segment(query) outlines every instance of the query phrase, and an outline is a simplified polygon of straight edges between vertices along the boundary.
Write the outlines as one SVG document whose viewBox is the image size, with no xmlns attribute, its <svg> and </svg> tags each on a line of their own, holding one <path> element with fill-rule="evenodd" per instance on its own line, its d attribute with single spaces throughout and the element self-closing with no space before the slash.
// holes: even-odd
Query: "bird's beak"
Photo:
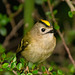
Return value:
<svg viewBox="0 0 75 75">
<path fill-rule="evenodd" d="M 54 30 L 49 30 L 51 31 L 46 32 L 46 34 L 49 33 L 54 33 Z"/>
</svg>

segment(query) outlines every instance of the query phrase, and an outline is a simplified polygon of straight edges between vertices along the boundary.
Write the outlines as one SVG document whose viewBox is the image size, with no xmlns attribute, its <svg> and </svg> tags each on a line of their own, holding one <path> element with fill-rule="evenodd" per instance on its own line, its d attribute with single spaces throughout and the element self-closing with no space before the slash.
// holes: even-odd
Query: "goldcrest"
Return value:
<svg viewBox="0 0 75 75">
<path fill-rule="evenodd" d="M 20 45 L 17 50 L 17 56 L 20 56 L 20 54 L 28 61 L 32 62 L 33 63 L 38 63 L 42 62 L 48 58 L 52 53 L 56 45 L 56 39 L 54 35 L 54 32 L 53 27 L 48 21 L 44 20 L 41 19 L 41 20 L 37 22 L 29 32 L 28 31 L 26 35 L 25 35 L 21 41 Z"/>
</svg>

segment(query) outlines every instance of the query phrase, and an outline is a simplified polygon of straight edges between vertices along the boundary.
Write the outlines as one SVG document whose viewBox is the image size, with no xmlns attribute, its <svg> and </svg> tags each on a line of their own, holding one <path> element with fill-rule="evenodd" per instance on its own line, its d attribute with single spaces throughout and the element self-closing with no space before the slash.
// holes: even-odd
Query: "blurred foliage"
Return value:
<svg viewBox="0 0 75 75">
<path fill-rule="evenodd" d="M 75 11 L 71 12 L 73 11 L 69 11 L 68 14 L 70 18 L 74 17 L 72 16 L 75 15 Z"/>
<path fill-rule="evenodd" d="M 51 67 L 47 68 L 43 65 L 43 67 L 41 63 L 41 65 L 30 63 L 32 62 L 27 62 L 24 58 L 20 58 L 20 62 L 18 63 L 17 61 L 16 54 L 12 52 L 8 52 L 6 55 L 5 50 L 0 44 L 0 51 L 1 49 L 0 56 L 1 56 L 0 59 L 0 75 L 14 75 L 13 71 L 14 71 L 19 75 L 35 75 L 41 73 L 43 74 L 41 75 L 49 75 L 46 73 L 49 73 L 51 75 L 73 75 L 75 73 L 75 69 L 73 65 L 71 64 L 67 66 L 67 69 L 70 71 L 66 72 L 61 70 L 56 64 L 52 62 L 51 61 L 50 66 Z M 26 68 L 29 67 L 28 69 Z M 11 53 L 11 57 L 10 55 Z"/>
<path fill-rule="evenodd" d="M 7 16 L 0 13 L 0 33 L 3 37 L 4 36 L 7 34 L 7 31 L 5 27 L 10 20 L 9 19 Z"/>
<path fill-rule="evenodd" d="M 58 68 L 54 69 L 55 68 L 54 65 L 49 67 L 48 70 L 47 69 L 45 66 L 41 66 L 42 65 L 38 66 L 38 64 L 33 64 L 31 62 L 27 62 L 26 60 L 24 60 L 24 58 L 20 58 L 20 62 L 19 63 L 17 63 L 17 58 L 16 58 L 16 55 L 14 53 L 12 53 L 13 57 L 12 56 L 11 57 L 9 57 L 9 59 L 8 59 L 8 54 L 5 54 L 5 52 L 2 53 L 1 51 L 0 55 L 2 56 L 0 57 L 0 71 L 1 73 L 0 74 L 2 74 L 3 75 L 4 73 L 6 73 L 5 75 L 7 75 L 7 72 L 9 72 L 9 75 L 11 75 L 12 72 L 13 72 L 13 69 L 18 75 L 25 75 L 26 74 L 26 75 L 34 75 L 34 74 L 38 74 L 39 72 L 42 73 L 42 75 L 47 75 L 47 70 L 51 75 L 57 75 L 58 74 L 58 75 L 64 75 L 64 72 Z M 70 67 L 69 67 L 72 73 L 75 72 L 73 71 L 74 69 L 73 69 L 73 66 L 70 65 Z M 30 68 L 28 70 L 26 70 L 27 66 Z M 9 61 L 9 59 L 11 60 Z M 7 61 L 5 62 L 5 61 Z M 41 68 L 40 67 L 41 66 Z M 2 50 L 2 49 L 1 49 Z M 71 68 L 72 68 L 72 69 Z M 26 70 L 26 71 L 25 71 Z M 4 71 L 5 71 L 5 72 Z M 13 74 L 12 75 L 13 75 Z"/>
<path fill-rule="evenodd" d="M 11 52 L 12 51 L 7 51 L 3 46 L 1 42 L 0 43 L 0 75 L 14 75 L 13 71 L 14 71 L 19 75 L 37 75 L 38 73 L 42 73 L 42 75 L 47 75 L 47 71 L 48 73 L 49 71 L 50 75 L 74 75 L 75 73 L 75 69 L 73 65 L 74 64 L 71 64 L 69 60 L 66 59 L 70 59 L 67 56 L 66 51 L 65 53 L 63 52 L 61 50 L 66 50 L 64 49 L 60 46 L 63 43 L 60 44 L 59 41 L 61 42 L 61 41 L 56 31 L 55 35 L 57 38 L 57 43 L 60 47 L 55 50 L 61 55 L 56 54 L 56 55 L 54 58 L 56 59 L 49 62 L 51 63 L 47 62 L 49 63 L 44 65 L 41 63 L 41 65 L 37 64 L 34 64 L 30 62 L 26 62 L 28 61 L 24 60 L 24 58 L 20 58 L 20 62 L 17 62 L 16 53 L 12 50 L 14 49 L 9 49 L 13 51 Z M 43 19 L 47 19 L 47 18 L 51 20 L 52 18 L 51 13 L 48 8 L 47 0 L 35 0 L 29 1 L 31 0 L 25 0 L 24 4 L 20 2 L 22 0 L 13 0 L 13 2 L 10 0 L 8 0 L 9 3 L 11 7 L 10 9 L 12 12 L 11 16 L 10 18 L 8 14 L 7 16 L 7 10 L 6 12 L 5 5 L 4 7 L 2 0 L 0 3 L 0 8 L 1 6 L 0 11 L 0 41 L 4 40 L 6 38 L 7 32 L 10 33 L 11 25 L 9 23 L 13 17 L 16 11 L 17 12 L 18 10 L 22 10 L 23 6 L 24 7 L 24 14 L 25 24 L 27 24 L 19 30 L 18 31 L 19 34 L 22 34 L 21 30 L 22 32 L 23 30 L 23 34 L 22 36 L 31 29 L 34 24 L 37 20 L 36 18 L 33 18 L 33 14 L 34 16 L 39 16 L 43 18 Z M 67 44 L 71 50 L 70 50 L 75 60 L 75 53 L 74 55 L 75 51 L 75 18 L 74 20 L 75 15 L 75 11 L 71 11 L 69 7 L 66 2 L 65 2 L 58 0 L 50 0 L 52 5 L 53 5 L 54 9 L 53 8 L 53 13 L 56 18 L 56 19 L 58 22 L 58 24 L 52 22 L 53 25 L 55 30 L 61 29 L 59 30 L 62 31 L 64 36 L 64 38 Z M 23 13 L 22 13 L 23 11 L 21 12 L 15 17 L 14 16 L 15 23 L 19 22 L 19 19 L 20 21 L 22 17 L 23 19 Z M 54 60 L 57 60 L 62 61 L 60 60 L 59 60 L 60 59 L 55 57 L 57 56 L 62 57 L 60 58 L 63 59 L 61 60 L 66 62 L 62 62 L 64 64 L 56 64 L 58 63 Z M 13 39 L 21 37 L 21 36 L 16 35 L 16 36 L 11 39 L 13 42 Z M 36 12 L 35 15 L 34 14 L 34 10 L 37 10 L 38 14 Z M 29 23 L 29 27 L 27 29 L 26 27 Z M 45 4 L 46 8 L 43 7 Z M 16 41 L 15 45 L 17 43 Z M 11 43 L 9 46 L 11 45 L 12 47 Z M 29 69 L 27 67 L 28 65 Z M 62 58 L 65 57 L 64 59 Z M 63 57 L 62 55 L 63 53 Z M 47 66 L 48 64 L 48 68 Z M 52 62 L 53 61 L 55 62 Z"/>
</svg>

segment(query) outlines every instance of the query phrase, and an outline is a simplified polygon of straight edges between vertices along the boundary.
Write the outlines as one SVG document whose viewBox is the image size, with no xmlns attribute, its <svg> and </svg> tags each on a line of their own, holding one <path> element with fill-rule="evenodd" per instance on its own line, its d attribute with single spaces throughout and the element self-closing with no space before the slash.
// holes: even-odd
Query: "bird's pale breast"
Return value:
<svg viewBox="0 0 75 75">
<path fill-rule="evenodd" d="M 45 43 L 44 39 L 42 42 L 42 40 L 40 41 L 32 40 L 32 43 L 27 46 L 29 47 L 25 48 L 25 49 L 22 53 L 23 57 L 27 60 L 34 63 L 39 62 L 41 62 L 47 59 L 52 53 L 55 47 L 56 43 L 56 38 L 54 36 L 52 40 L 48 40 L 48 42 L 46 41 Z M 40 42 L 41 42 L 41 43 L 40 44 Z"/>
</svg>

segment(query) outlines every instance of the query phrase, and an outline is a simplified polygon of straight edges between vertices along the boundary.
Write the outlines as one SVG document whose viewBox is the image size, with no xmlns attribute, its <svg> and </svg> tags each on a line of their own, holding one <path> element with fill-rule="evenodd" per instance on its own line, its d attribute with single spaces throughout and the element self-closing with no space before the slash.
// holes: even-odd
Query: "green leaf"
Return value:
<svg viewBox="0 0 75 75">
<path fill-rule="evenodd" d="M 0 22 L 1 25 L 3 26 L 7 24 L 7 20 L 3 18 Z"/>
<path fill-rule="evenodd" d="M 15 68 L 16 66 L 16 62 L 12 62 L 11 64 L 11 68 Z"/>
<path fill-rule="evenodd" d="M 13 62 L 13 58 L 17 55 L 13 52 L 8 52 L 7 54 L 7 58 L 6 59 L 9 63 L 12 62 Z M 16 61 L 15 60 L 15 62 L 16 62 Z"/>
<path fill-rule="evenodd" d="M 54 9 L 53 14 L 56 15 L 58 11 L 56 9 L 55 11 Z"/>
<path fill-rule="evenodd" d="M 57 75 L 55 71 L 53 72 L 52 73 L 51 75 Z"/>
<path fill-rule="evenodd" d="M 4 53 L 5 51 L 5 49 L 2 45 L 1 43 L 0 46 L 0 53 Z"/>
<path fill-rule="evenodd" d="M 62 75 L 64 73 L 60 70 L 59 70 L 56 72 L 60 75 Z"/>
<path fill-rule="evenodd" d="M 2 27 L 0 29 L 0 33 L 2 36 L 6 36 L 7 32 L 6 28 Z"/>
<path fill-rule="evenodd" d="M 21 73 L 17 72 L 18 75 L 21 75 L 19 74 Z"/>
<path fill-rule="evenodd" d="M 22 63 L 17 63 L 19 64 L 15 67 L 19 70 L 21 70 L 22 67 Z"/>
<path fill-rule="evenodd" d="M 51 12 L 46 12 L 46 15 L 49 16 L 50 19 L 52 19 Z"/>
<path fill-rule="evenodd" d="M 16 56 L 14 56 L 12 60 L 14 62 L 16 62 Z"/>
<path fill-rule="evenodd" d="M 70 63 L 69 68 L 70 72 L 73 73 L 75 72 L 75 69 L 72 63 L 71 65 Z"/>
<path fill-rule="evenodd" d="M 42 66 L 41 68 L 44 73 L 45 71 L 45 66 Z"/>
<path fill-rule="evenodd" d="M 30 62 L 28 63 L 29 69 L 31 69 L 33 65 L 34 64 Z"/>
<path fill-rule="evenodd" d="M 25 75 L 23 72 L 21 75 Z"/>
<path fill-rule="evenodd" d="M 8 63 L 4 63 L 2 66 L 2 68 L 7 68 L 9 64 Z"/>
<path fill-rule="evenodd" d="M 48 11 L 47 13 L 46 11 L 46 15 L 50 16 L 51 14 L 52 13 Z"/>
<path fill-rule="evenodd" d="M 25 60 L 24 58 L 20 58 L 20 61 L 22 64 L 24 68 Z"/>
<path fill-rule="evenodd" d="M 19 10 L 23 8 L 23 4 L 20 4 L 18 8 Z"/>
<path fill-rule="evenodd" d="M 36 65 L 34 64 L 33 63 L 32 69 L 34 69 Z"/>
<path fill-rule="evenodd" d="M 3 15 L 1 20 L 0 23 L 2 26 L 8 25 L 6 24 L 9 22 L 9 18 L 5 15 Z"/>
<path fill-rule="evenodd" d="M 75 72 L 75 70 L 74 65 L 72 68 L 71 66 L 70 72 L 73 73 Z"/>
<path fill-rule="evenodd" d="M 50 66 L 48 69 L 48 71 L 52 71 L 53 69 L 54 68 Z"/>
<path fill-rule="evenodd" d="M 7 25 L 8 21 L 9 23 L 9 18 L 5 15 L 0 14 L 0 24 L 3 26 Z"/>
<path fill-rule="evenodd" d="M 11 68 L 7 67 L 6 69 L 10 71 L 12 71 Z"/>
<path fill-rule="evenodd" d="M 73 13 L 70 11 L 69 10 L 68 14 L 71 19 L 73 17 Z"/>
<path fill-rule="evenodd" d="M 4 70 L 0 68 L 0 71 L 2 71 Z"/>
<path fill-rule="evenodd" d="M 24 58 L 20 58 L 20 62 L 22 63 L 26 63 L 25 62 Z"/>
<path fill-rule="evenodd" d="M 54 27 L 57 31 L 60 27 L 59 26 L 59 24 L 58 26 L 55 22 Z"/>
<path fill-rule="evenodd" d="M 31 73 L 35 74 L 38 74 L 38 70 L 35 70 Z"/>
<path fill-rule="evenodd" d="M 27 75 L 34 75 L 31 73 L 27 73 Z"/>
<path fill-rule="evenodd" d="M 1 57 L 4 59 L 5 57 L 6 59 L 6 54 L 4 52 Z"/>
<path fill-rule="evenodd" d="M 3 62 L 5 61 L 0 59 L 1 64 Z"/>
<path fill-rule="evenodd" d="M 13 6 L 13 8 L 15 11 L 18 10 L 19 7 L 17 6 Z"/>
</svg>

